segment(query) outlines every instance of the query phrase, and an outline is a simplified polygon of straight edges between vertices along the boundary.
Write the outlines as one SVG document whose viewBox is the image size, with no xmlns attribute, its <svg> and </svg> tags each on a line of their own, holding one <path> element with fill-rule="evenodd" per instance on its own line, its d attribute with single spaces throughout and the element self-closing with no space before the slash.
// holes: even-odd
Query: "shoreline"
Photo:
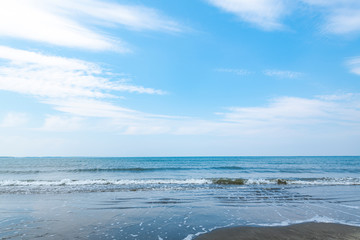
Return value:
<svg viewBox="0 0 360 240">
<path fill-rule="evenodd" d="M 250 240 L 309 240 L 307 239 L 316 240 L 360 240 L 360 227 L 334 223 L 321 223 L 311 222 L 309 223 L 303 223 L 286 226 L 272 227 L 240 227 L 222 228 L 214 230 L 208 233 L 203 234 L 195 238 L 195 240 Z"/>
</svg>

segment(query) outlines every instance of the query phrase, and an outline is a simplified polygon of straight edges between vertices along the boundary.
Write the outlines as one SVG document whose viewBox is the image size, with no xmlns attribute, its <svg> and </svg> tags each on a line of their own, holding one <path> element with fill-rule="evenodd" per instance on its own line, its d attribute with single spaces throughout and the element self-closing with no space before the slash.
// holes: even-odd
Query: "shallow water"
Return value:
<svg viewBox="0 0 360 240">
<path fill-rule="evenodd" d="M 0 158 L 0 238 L 5 239 L 149 239 L 191 239 L 195 236 L 213 229 L 226 226 L 271 226 L 313 221 L 342 223 L 360 226 L 360 157 L 216 157 L 190 158 L 185 158 Z M 217 179 L 243 179 L 243 185 L 217 184 Z M 278 184 L 278 179 L 282 179 L 288 184 Z"/>
</svg>

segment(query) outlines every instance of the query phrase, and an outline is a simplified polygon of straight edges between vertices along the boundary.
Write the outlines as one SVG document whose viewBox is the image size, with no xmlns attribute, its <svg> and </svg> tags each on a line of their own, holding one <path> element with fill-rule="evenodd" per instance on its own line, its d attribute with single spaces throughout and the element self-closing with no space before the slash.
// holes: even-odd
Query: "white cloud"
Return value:
<svg viewBox="0 0 360 240">
<path fill-rule="evenodd" d="M 251 72 L 247 70 L 243 69 L 239 69 L 225 68 L 218 68 L 214 70 L 218 72 L 232 73 L 238 75 L 247 75 L 251 74 Z"/>
<path fill-rule="evenodd" d="M 346 100 L 350 100 L 357 97 L 358 94 L 350 93 L 342 93 L 340 94 L 325 95 L 321 95 L 317 96 L 317 98 L 322 99 L 327 101 L 331 101 Z"/>
<path fill-rule="evenodd" d="M 324 20 L 321 28 L 323 32 L 342 35 L 360 32 L 360 1 L 356 0 L 303 0 L 292 1 L 282 0 L 210 0 L 206 0 L 211 4 L 225 11 L 236 15 L 241 20 L 256 26 L 264 30 L 280 30 L 285 29 L 285 25 L 283 23 L 283 19 L 286 15 L 297 11 L 293 11 L 295 6 L 302 11 L 305 9 L 313 10 L 322 16 Z M 302 8 L 300 3 L 305 4 L 306 8 Z"/>
<path fill-rule="evenodd" d="M 53 105 L 56 110 L 76 116 L 87 117 L 115 118 L 124 119 L 135 119 L 141 117 L 142 113 L 129 109 L 120 107 L 108 102 L 94 99 L 74 98 L 63 98 L 61 99 L 51 99 L 41 101 L 47 104 Z"/>
<path fill-rule="evenodd" d="M 347 94 L 339 96 L 335 95 L 327 96 L 319 96 L 316 98 L 312 99 L 289 97 L 282 97 L 272 100 L 268 106 L 264 107 L 239 108 L 239 107 L 230 108 L 230 112 L 224 114 L 224 120 L 230 122 L 238 123 L 249 128 L 257 128 L 261 127 L 265 128 L 272 127 L 296 129 L 296 126 L 320 126 L 323 124 L 339 125 L 347 126 L 355 124 L 360 127 L 360 95 L 356 94 Z"/>
<path fill-rule="evenodd" d="M 302 73 L 293 71 L 279 70 L 265 70 L 263 73 L 266 75 L 271 77 L 284 78 L 292 79 L 297 78 L 303 75 Z"/>
<path fill-rule="evenodd" d="M 84 71 L 92 73 L 99 73 L 101 69 L 94 64 L 76 59 L 66 58 L 55 56 L 50 56 L 35 52 L 28 51 L 16 49 L 9 47 L 4 46 L 0 46 L 0 58 L 10 61 L 14 65 L 24 66 L 26 64 L 36 64 L 40 66 L 53 67 L 57 67 L 61 69 L 72 70 Z"/>
<path fill-rule="evenodd" d="M 339 6 L 351 4 L 355 4 L 359 1 L 355 0 L 345 0 L 347 1 L 341 0 L 330 0 L 332 1 L 326 0 L 300 0 L 303 2 L 311 5 L 326 6 Z"/>
<path fill-rule="evenodd" d="M 124 47 L 109 38 L 96 33 L 68 17 L 48 11 L 48 5 L 45 1 L 19 0 L 15 0 L 11 1 L 2 1 L 0 5 L 0 36 L 28 39 L 29 40 L 44 42 L 61 46 L 83 48 L 98 50 L 113 49 L 118 48 L 121 50 L 125 51 Z"/>
<path fill-rule="evenodd" d="M 260 107 L 235 107 L 229 108 L 227 112 L 218 113 L 219 119 L 210 121 L 210 120 L 191 118 L 157 118 L 153 116 L 145 116 L 129 121 L 120 118 L 108 126 L 116 126 L 119 133 L 134 135 L 153 134 L 223 136 L 229 136 L 263 138 L 273 138 L 273 135 L 290 137 L 293 135 L 304 135 L 311 136 L 315 130 L 320 137 L 326 136 L 331 132 L 335 135 L 349 132 L 353 134 L 360 134 L 360 94 L 347 93 L 345 94 L 338 94 L 318 96 L 314 98 L 282 97 L 271 100 L 268 105 Z"/>
<path fill-rule="evenodd" d="M 162 94 L 163 92 L 159 90 L 130 85 L 121 81 L 112 81 L 100 66 L 92 63 L 75 59 L 57 57 L 5 47 L 0 47 L 0 58 L 3 59 L 0 69 L 0 89 L 34 96 L 41 102 L 51 105 L 56 110 L 66 115 L 60 116 L 47 116 L 44 123 L 43 130 L 53 130 L 72 131 L 87 128 L 86 126 L 124 134 L 136 135 L 149 134 L 196 135 L 264 136 L 270 132 L 301 132 L 297 127 L 309 129 L 326 127 L 330 131 L 341 128 L 349 130 L 360 129 L 360 103 L 359 94 L 337 94 L 310 98 L 282 97 L 274 99 L 266 106 L 260 107 L 231 107 L 228 112 L 221 113 L 219 119 L 210 121 L 210 120 L 171 116 L 165 116 L 150 114 L 118 106 L 115 102 L 119 91 L 123 91 L 153 94 Z M 25 123 L 26 116 L 17 114 L 10 114 L 2 121 L 1 126 L 17 126 Z M 357 65 L 358 59 L 354 58 L 349 63 Z M 285 71 L 287 77 L 292 76 Z M 107 124 L 103 124 L 105 120 L 108 120 Z M 93 124 L 86 124 L 94 120 Z"/>
<path fill-rule="evenodd" d="M 137 30 L 150 30 L 172 32 L 179 32 L 183 31 L 183 27 L 178 23 L 171 19 L 160 14 L 157 10 L 139 5 L 123 5 L 107 2 L 95 0 L 83 0 L 73 1 L 55 0 L 54 3 L 60 8 L 71 9 L 73 14 L 77 14 L 81 13 L 109 23 L 113 23 L 122 25 L 130 29 Z"/>
<path fill-rule="evenodd" d="M 360 75 L 360 57 L 352 57 L 354 58 L 350 58 L 346 63 L 346 64 L 350 69 L 351 72 L 355 74 Z"/>
<path fill-rule="evenodd" d="M 264 70 L 262 73 L 265 75 L 272 77 L 282 78 L 293 79 L 298 78 L 304 74 L 300 72 L 298 72 L 285 70 L 281 70 L 269 69 L 268 70 Z M 240 69 L 224 68 L 218 68 L 214 71 L 226 73 L 230 73 L 243 76 L 248 75 L 255 73 L 244 69 Z"/>
<path fill-rule="evenodd" d="M 100 117 L 112 120 L 105 124 L 100 122 L 94 125 L 102 125 L 102 131 L 114 131 L 120 134 L 135 135 L 160 134 L 181 135 L 237 136 L 242 137 L 249 136 L 256 137 L 267 137 L 271 138 L 271 134 L 278 134 L 278 135 L 311 133 L 316 130 L 320 134 L 326 135 L 330 131 L 338 132 L 349 131 L 353 133 L 360 130 L 360 94 L 347 93 L 345 94 L 338 94 L 318 96 L 314 98 L 282 97 L 271 100 L 267 106 L 259 107 L 231 107 L 228 112 L 218 113 L 219 118 L 216 120 L 209 120 L 193 118 L 170 117 L 147 114 L 124 108 L 119 107 L 112 104 L 101 101 L 91 100 L 80 101 L 69 100 L 54 101 L 50 104 L 55 105 L 55 109 L 73 116 L 84 117 Z"/>
<path fill-rule="evenodd" d="M 65 131 L 77 129 L 82 118 L 107 118 L 120 119 L 130 125 L 132 121 L 140 121 L 144 119 L 163 116 L 155 116 L 136 111 L 118 106 L 109 100 L 117 100 L 119 92 L 141 93 L 152 94 L 164 94 L 165 92 L 155 89 L 139 86 L 131 85 L 121 79 L 111 79 L 113 76 L 106 72 L 98 65 L 88 62 L 75 59 L 51 56 L 45 55 L 40 53 L 21 50 L 0 46 L 0 59 L 2 59 L 2 64 L 0 67 L 0 90 L 4 90 L 24 94 L 30 95 L 37 98 L 40 102 L 51 105 L 58 111 L 68 114 L 70 118 L 62 117 L 47 117 L 44 124 L 43 129 L 54 129 L 58 125 L 58 129 L 62 129 Z M 2 125 L 6 126 L 19 122 L 20 117 L 12 115 L 7 118 Z"/>
<path fill-rule="evenodd" d="M 356 0 L 345 0 L 347 1 L 339 0 L 334 0 L 330 1 L 322 0 L 301 0 L 311 6 L 315 7 L 316 10 L 324 14 L 324 23 L 323 27 L 324 31 L 329 33 L 336 34 L 346 34 L 355 33 L 360 31 L 360 2 Z"/>
<path fill-rule="evenodd" d="M 68 58 L 49 56 L 39 53 L 21 50 L 0 46 L 0 59 L 4 59 L 5 63 L 0 68 L 0 89 L 4 90 L 33 95 L 37 97 L 60 98 L 78 97 L 95 98 L 100 98 L 117 97 L 111 92 L 122 91 L 155 94 L 165 94 L 163 91 L 150 88 L 145 88 L 141 86 L 136 86 L 128 84 L 122 80 L 111 80 L 104 70 L 99 66 L 89 62 Z"/>
<path fill-rule="evenodd" d="M 227 12 L 233 13 L 242 20 L 250 23 L 265 30 L 276 30 L 281 29 L 285 26 L 281 23 L 281 18 L 287 13 L 287 9 L 283 0 L 225 0 L 208 0 L 208 2 L 217 7 Z"/>
<path fill-rule="evenodd" d="M 25 125 L 28 121 L 28 119 L 27 114 L 24 113 L 10 112 L 8 113 L 7 113 L 0 124 L 0 127 L 6 127 L 4 128 L 13 127 L 17 127 Z"/>
<path fill-rule="evenodd" d="M 137 30 L 150 30 L 174 32 L 179 32 L 182 28 L 179 24 L 162 15 L 154 9 L 141 6 L 125 5 L 94 0 L 81 0 L 77 1 L 65 0 L 55 0 L 51 1 L 43 0 L 11 0 L 11 1 L 0 1 L 0 36 L 25 39 L 47 43 L 60 46 L 99 50 L 115 50 L 124 52 L 129 51 L 128 47 L 118 39 L 115 39 L 111 36 L 94 31 L 94 25 L 107 24 L 107 26 L 114 27 L 120 25 Z"/>
<path fill-rule="evenodd" d="M 9 133 L 0 136 L 2 152 L 6 155 L 117 155 L 149 155 L 149 151 L 154 155 L 204 155 L 220 155 L 224 154 L 243 155 L 278 155 L 329 154 L 329 150 L 333 154 L 358 154 L 358 146 L 360 131 L 360 94 L 351 93 L 320 96 L 312 98 L 281 97 L 271 100 L 266 106 L 250 107 L 234 107 L 225 112 L 220 114 L 218 120 L 207 120 L 192 118 L 168 118 L 160 116 L 147 115 L 143 113 L 121 108 L 111 104 L 100 101 L 79 102 L 73 105 L 70 98 L 68 103 L 58 103 L 61 111 L 67 113 L 62 115 L 47 115 L 43 128 L 15 131 L 11 128 Z M 45 131 L 51 131 L 52 139 L 44 138 L 45 134 L 34 139 L 34 130 Z M 81 131 L 76 136 L 56 133 L 66 131 Z M 178 145 L 186 146 L 186 151 L 179 150 Z M 96 138 L 88 137 L 96 133 Z M 25 134 L 31 130 L 31 135 Z"/>
<path fill-rule="evenodd" d="M 247 123 L 253 122 L 262 123 L 272 123 L 275 121 L 280 121 L 282 122 L 292 120 L 296 121 L 303 119 L 307 119 L 310 117 L 324 117 L 324 112 L 320 110 L 328 104 L 319 100 L 312 100 L 299 98 L 285 97 L 281 97 L 283 98 L 276 99 L 271 102 L 269 106 L 263 107 L 241 108 L 236 107 L 230 108 L 230 112 L 225 114 L 225 120 L 230 122 Z"/>
<path fill-rule="evenodd" d="M 328 19 L 325 28 L 328 32 L 336 34 L 346 34 L 350 33 L 359 32 L 360 30 L 360 7 L 356 9 L 348 9 L 338 10 L 333 13 L 332 14 Z"/>
</svg>

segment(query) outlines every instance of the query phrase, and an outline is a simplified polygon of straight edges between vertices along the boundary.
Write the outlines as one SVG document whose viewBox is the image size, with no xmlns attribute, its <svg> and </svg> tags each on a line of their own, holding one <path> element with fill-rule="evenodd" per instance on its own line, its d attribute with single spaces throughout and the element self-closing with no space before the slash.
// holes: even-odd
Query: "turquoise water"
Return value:
<svg viewBox="0 0 360 240">
<path fill-rule="evenodd" d="M 249 226 L 263 226 L 282 225 L 310 221 L 332 222 L 343 223 L 360 226 L 360 157 L 176 157 L 172 158 L 0 158 L 0 238 L 9 239 L 31 239 L 35 237 L 42 239 L 64 239 L 68 238 L 91 239 L 191 239 L 199 234 L 219 227 L 244 225 Z"/>
</svg>

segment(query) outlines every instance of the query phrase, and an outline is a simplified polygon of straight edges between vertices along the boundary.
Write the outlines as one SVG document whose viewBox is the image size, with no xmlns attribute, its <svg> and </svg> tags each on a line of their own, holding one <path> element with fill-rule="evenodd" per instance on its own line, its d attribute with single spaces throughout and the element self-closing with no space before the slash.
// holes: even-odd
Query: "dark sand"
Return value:
<svg viewBox="0 0 360 240">
<path fill-rule="evenodd" d="M 209 233 L 203 234 L 196 238 L 196 240 L 360 240 L 360 227 L 329 223 L 304 223 L 283 227 L 246 227 L 224 228 L 215 230 Z"/>
</svg>

